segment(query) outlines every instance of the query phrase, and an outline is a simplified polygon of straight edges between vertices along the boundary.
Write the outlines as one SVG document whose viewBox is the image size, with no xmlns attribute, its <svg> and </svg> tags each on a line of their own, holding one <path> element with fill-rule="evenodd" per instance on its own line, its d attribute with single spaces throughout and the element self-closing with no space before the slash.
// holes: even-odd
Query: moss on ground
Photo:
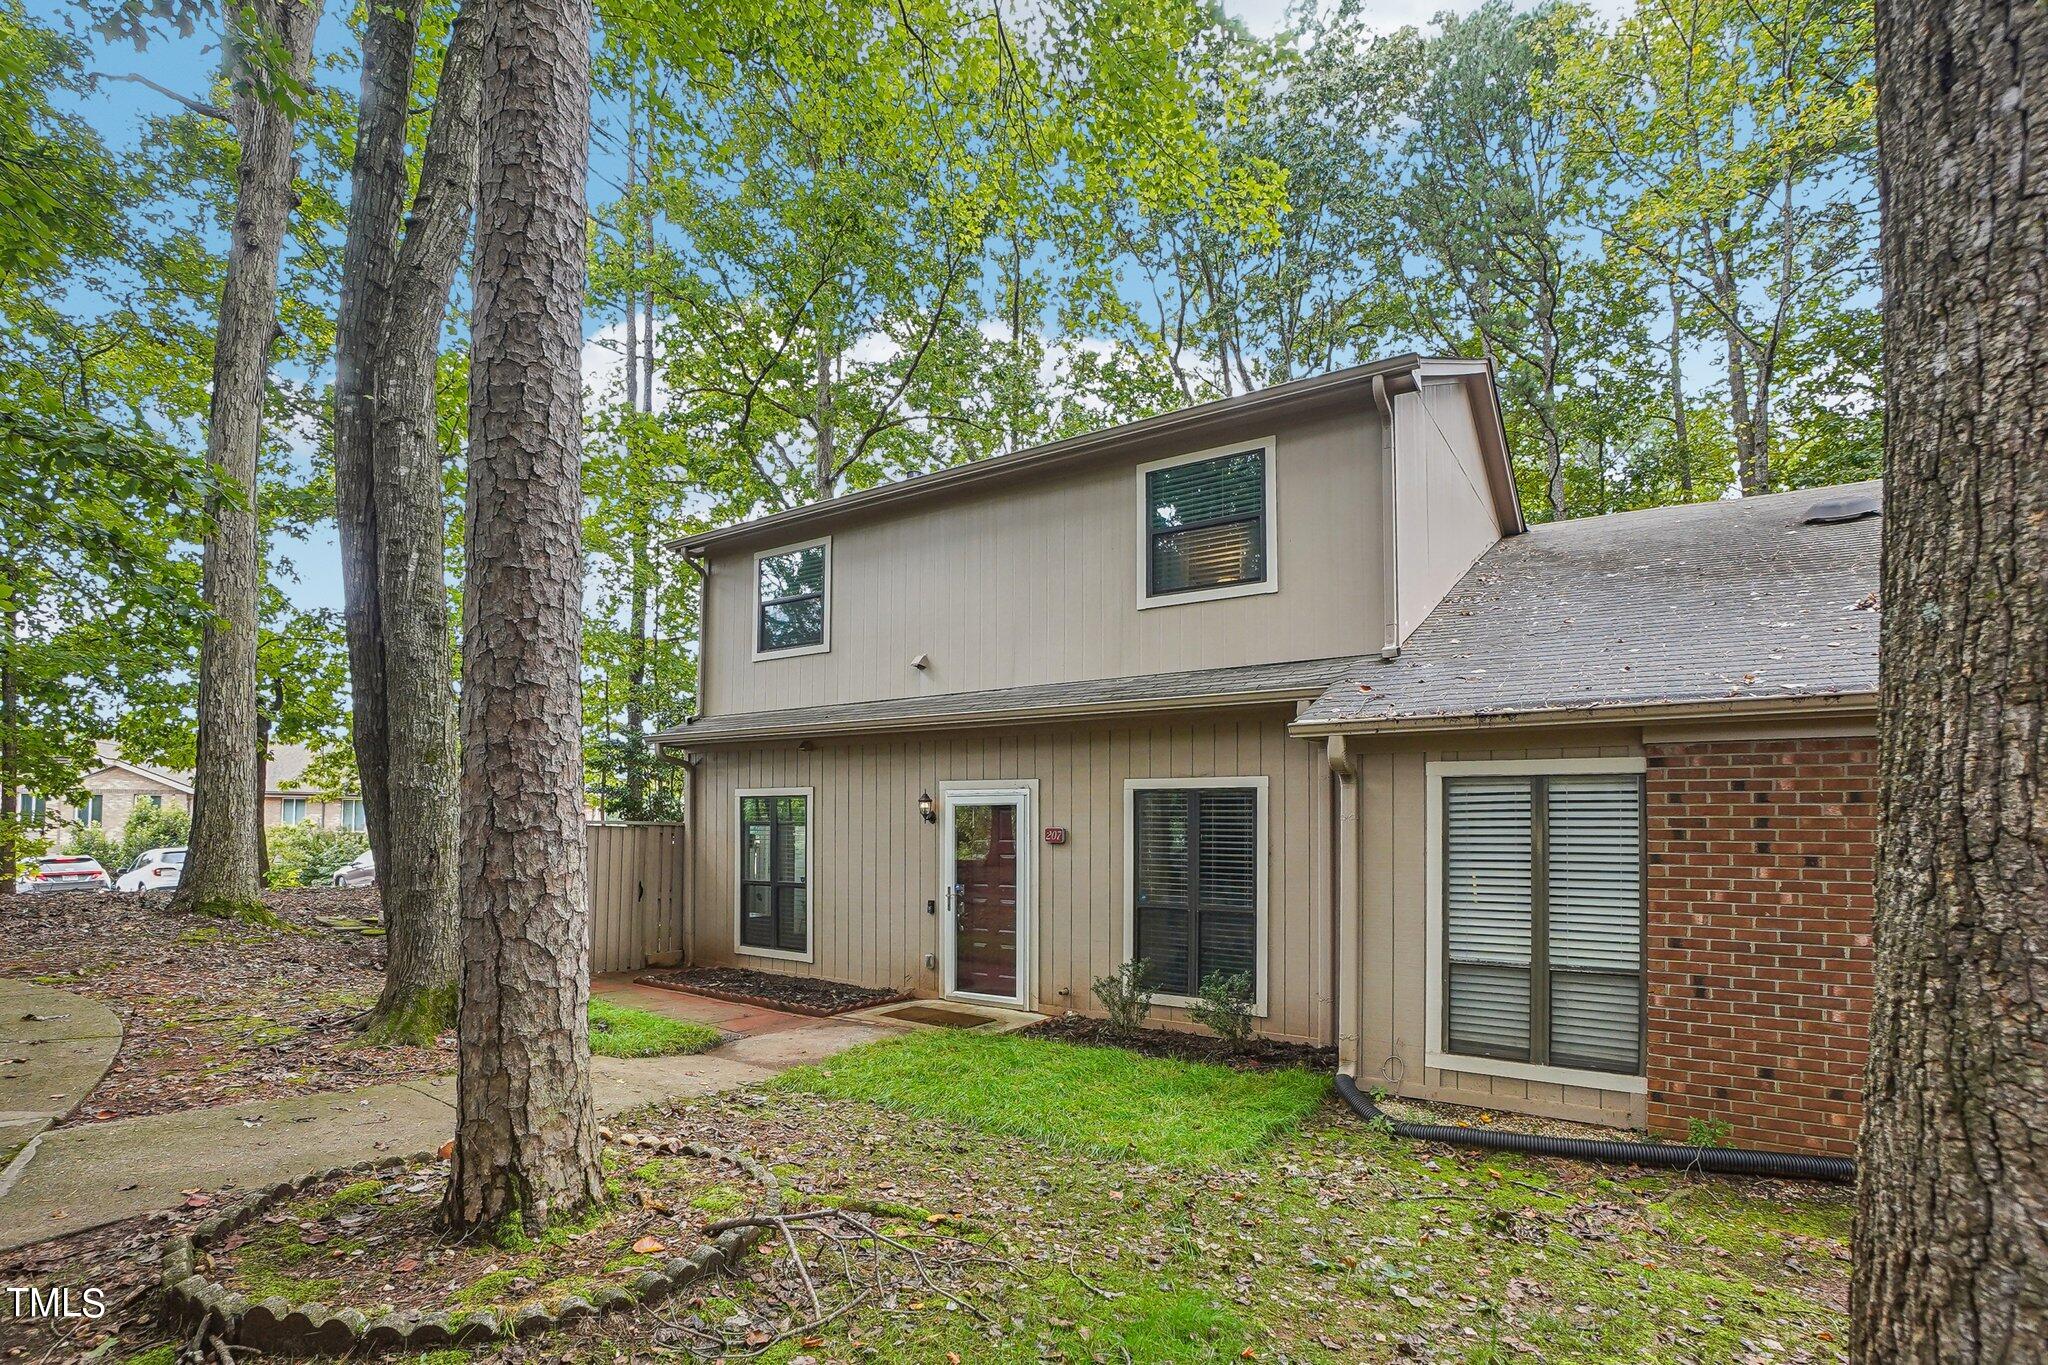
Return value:
<svg viewBox="0 0 2048 1365">
<path fill-rule="evenodd" d="M 431 1046 L 437 1037 L 455 1026 L 459 987 L 453 982 L 419 992 L 398 1002 L 380 1002 L 362 1030 L 361 1041 L 367 1045 Z"/>
</svg>

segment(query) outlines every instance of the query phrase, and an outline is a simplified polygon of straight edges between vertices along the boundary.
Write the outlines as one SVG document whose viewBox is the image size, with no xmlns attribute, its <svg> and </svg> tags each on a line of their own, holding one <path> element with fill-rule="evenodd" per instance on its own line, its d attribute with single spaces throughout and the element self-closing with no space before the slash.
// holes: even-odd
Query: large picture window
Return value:
<svg viewBox="0 0 2048 1365">
<path fill-rule="evenodd" d="M 1232 779 L 1228 784 L 1178 785 L 1133 784 L 1129 797 L 1130 955 L 1145 964 L 1145 982 L 1154 993 L 1167 997 L 1192 998 L 1212 977 L 1245 974 L 1262 1002 L 1261 968 L 1265 879 L 1263 782 Z"/>
<path fill-rule="evenodd" d="M 738 946 L 741 952 L 808 958 L 810 952 L 809 877 L 809 790 L 742 792 L 739 797 L 739 864 Z"/>
<path fill-rule="evenodd" d="M 1177 600 L 1196 600 L 1273 589 L 1270 537 L 1272 478 L 1270 441 L 1149 464 L 1140 469 L 1143 526 L 1141 605 L 1158 605 Z"/>
<path fill-rule="evenodd" d="M 1642 778 L 1636 773 L 1474 775 L 1444 778 L 1442 796 L 1443 1049 L 1449 1053 L 1571 1069 L 1636 1074 L 1642 1069 L 1644 851 Z"/>
<path fill-rule="evenodd" d="M 756 656 L 820 652 L 827 648 L 829 636 L 830 541 L 826 541 L 759 554 L 755 559 L 757 595 Z"/>
</svg>

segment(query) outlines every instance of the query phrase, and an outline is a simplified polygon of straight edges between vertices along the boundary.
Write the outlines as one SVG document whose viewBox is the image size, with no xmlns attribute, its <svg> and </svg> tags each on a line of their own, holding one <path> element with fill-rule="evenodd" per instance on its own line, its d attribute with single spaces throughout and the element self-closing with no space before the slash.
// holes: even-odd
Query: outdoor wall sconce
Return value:
<svg viewBox="0 0 2048 1365">
<path fill-rule="evenodd" d="M 917 806 L 920 815 L 925 823 L 936 823 L 935 803 L 928 790 L 922 792 L 918 799 Z"/>
</svg>

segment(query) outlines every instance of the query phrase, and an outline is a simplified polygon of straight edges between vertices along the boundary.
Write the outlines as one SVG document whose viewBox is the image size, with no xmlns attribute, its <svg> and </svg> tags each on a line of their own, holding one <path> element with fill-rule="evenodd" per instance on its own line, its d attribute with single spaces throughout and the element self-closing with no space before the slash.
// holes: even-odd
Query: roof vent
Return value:
<svg viewBox="0 0 2048 1365">
<path fill-rule="evenodd" d="M 1880 493 L 1871 491 L 1824 499 L 1811 505 L 1801 520 L 1806 524 L 1833 524 L 1857 521 L 1864 518 L 1882 516 L 1882 502 Z"/>
</svg>

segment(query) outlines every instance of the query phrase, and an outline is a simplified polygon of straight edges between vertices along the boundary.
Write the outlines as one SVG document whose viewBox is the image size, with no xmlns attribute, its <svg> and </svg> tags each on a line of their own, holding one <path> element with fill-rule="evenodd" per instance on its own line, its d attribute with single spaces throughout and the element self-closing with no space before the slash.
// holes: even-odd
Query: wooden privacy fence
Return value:
<svg viewBox="0 0 2048 1365">
<path fill-rule="evenodd" d="M 684 906 L 684 825 L 680 823 L 592 823 L 587 825 L 589 860 L 589 911 L 592 973 L 636 970 L 652 963 L 673 963 L 681 961 Z"/>
</svg>

